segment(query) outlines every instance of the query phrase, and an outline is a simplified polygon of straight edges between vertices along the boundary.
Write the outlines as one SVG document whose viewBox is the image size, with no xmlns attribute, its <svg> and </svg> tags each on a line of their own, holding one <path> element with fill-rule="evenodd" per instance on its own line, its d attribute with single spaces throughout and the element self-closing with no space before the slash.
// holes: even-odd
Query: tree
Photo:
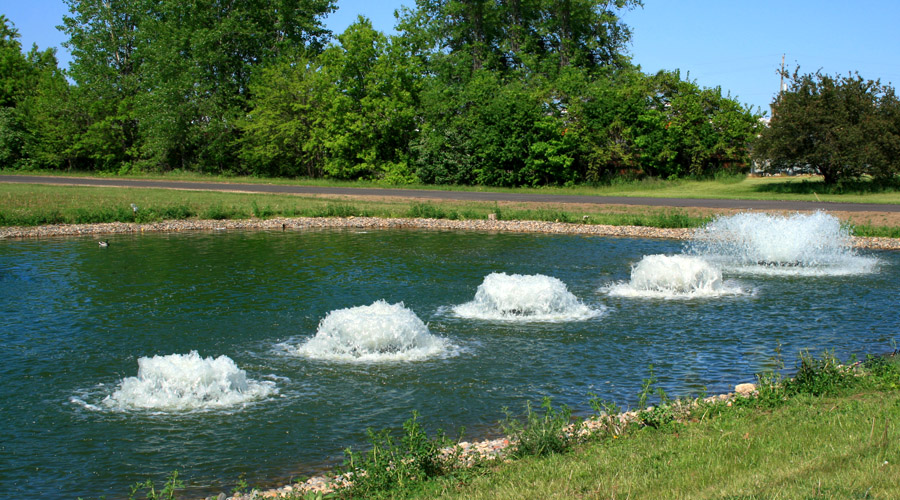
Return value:
<svg viewBox="0 0 900 500">
<path fill-rule="evenodd" d="M 769 126 L 763 130 L 753 149 L 754 158 L 772 172 L 796 167 L 813 169 L 824 177 L 825 184 L 833 185 L 843 180 L 858 178 L 867 174 L 881 181 L 892 179 L 900 170 L 900 104 L 893 88 L 876 81 L 863 79 L 858 73 L 845 76 L 831 76 L 820 73 L 800 74 L 798 67 L 792 74 L 784 73 L 789 80 L 789 88 L 780 94 L 773 104 L 773 113 Z"/>
<path fill-rule="evenodd" d="M 321 17 L 334 9 L 334 0 L 245 0 L 240 2 L 155 0 L 66 0 L 72 14 L 64 18 L 63 30 L 71 37 L 66 44 L 73 52 L 70 75 L 77 84 L 75 96 L 84 130 L 74 147 L 93 159 L 97 168 L 126 170 L 133 167 L 158 170 L 181 168 L 221 172 L 237 169 L 240 133 L 237 123 L 250 111 L 250 81 L 254 73 L 286 52 L 304 48 L 317 52 L 330 33 L 321 25 Z"/>
<path fill-rule="evenodd" d="M 72 137 L 68 132 L 70 120 L 62 115 L 65 108 L 63 102 L 68 93 L 69 87 L 58 65 L 54 49 L 39 50 L 35 45 L 27 54 L 23 54 L 17 30 L 0 14 L 0 166 L 24 169 L 39 167 L 44 168 L 55 168 L 64 164 L 65 152 Z"/>
</svg>

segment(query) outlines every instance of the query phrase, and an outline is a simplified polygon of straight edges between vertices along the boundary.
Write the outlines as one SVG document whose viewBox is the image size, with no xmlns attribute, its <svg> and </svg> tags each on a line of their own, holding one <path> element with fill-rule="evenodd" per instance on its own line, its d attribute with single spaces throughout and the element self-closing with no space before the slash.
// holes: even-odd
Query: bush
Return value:
<svg viewBox="0 0 900 500">
<path fill-rule="evenodd" d="M 542 414 L 533 410 L 530 402 L 526 402 L 526 413 L 523 422 L 511 417 L 507 409 L 504 409 L 507 418 L 501 424 L 503 431 L 517 444 L 512 454 L 517 457 L 530 456 L 541 456 L 556 453 L 561 453 L 569 449 L 575 441 L 574 433 L 567 431 L 572 419 L 570 410 L 566 405 L 562 405 L 559 410 L 554 409 L 550 398 L 545 397 L 541 405 Z"/>
<path fill-rule="evenodd" d="M 348 448 L 345 452 L 346 458 L 342 472 L 348 476 L 352 483 L 347 492 L 350 497 L 370 498 L 389 497 L 389 492 L 398 488 L 403 488 L 443 474 L 455 465 L 452 456 L 448 461 L 441 456 L 441 450 L 453 444 L 440 430 L 435 438 L 429 438 L 419 422 L 417 412 L 413 412 L 413 416 L 403 424 L 403 434 L 398 441 L 389 430 L 375 431 L 371 429 L 367 430 L 371 447 L 370 451 L 363 453 L 355 452 Z"/>
</svg>

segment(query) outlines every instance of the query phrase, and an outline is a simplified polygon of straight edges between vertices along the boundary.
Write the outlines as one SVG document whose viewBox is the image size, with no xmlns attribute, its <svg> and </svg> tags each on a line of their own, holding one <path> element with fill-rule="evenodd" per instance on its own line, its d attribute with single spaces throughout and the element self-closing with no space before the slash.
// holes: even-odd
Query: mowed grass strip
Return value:
<svg viewBox="0 0 900 500">
<path fill-rule="evenodd" d="M 700 421 L 678 425 L 670 431 L 662 432 L 649 429 L 581 446 L 572 453 L 525 459 L 497 467 L 491 473 L 471 478 L 468 484 L 435 481 L 410 498 L 479 499 L 615 498 L 644 499 L 801 499 L 900 498 L 900 483 L 896 479 L 900 473 L 900 392 L 866 392 L 839 398 L 797 397 L 785 406 L 770 410 L 740 408 Z"/>
<path fill-rule="evenodd" d="M 423 202 L 418 200 L 388 199 L 359 199 L 343 197 L 327 197 L 130 188 L 107 188 L 21 184 L 0 184 L 0 225 L 7 226 L 112 222 L 153 222 L 169 219 L 232 219 L 284 217 L 405 217 L 465 220 L 483 220 L 493 213 L 499 220 L 531 220 L 662 227 L 698 227 L 710 218 L 690 215 L 682 210 L 660 209 L 648 210 L 644 207 L 595 208 L 586 210 L 566 209 L 564 204 L 557 205 L 448 201 Z M 132 204 L 138 207 L 137 213 L 131 208 Z"/>
<path fill-rule="evenodd" d="M 724 176 L 717 179 L 698 180 L 694 179 L 676 179 L 672 180 L 652 179 L 633 180 L 625 179 L 613 179 L 605 183 L 588 184 L 565 187 L 558 186 L 509 188 L 477 186 L 457 186 L 414 184 L 404 185 L 388 185 L 372 181 L 345 181 L 322 179 L 294 178 L 266 178 L 239 176 L 207 175 L 198 173 L 177 171 L 164 174 L 131 174 L 124 176 L 101 175 L 96 173 L 44 171 L 26 172 L 0 169 L 0 174 L 18 175 L 23 174 L 81 177 L 93 177 L 208 182 L 321 186 L 332 187 L 371 187 L 444 191 L 507 192 L 573 195 L 692 198 L 811 201 L 900 204 L 900 192 L 896 185 L 880 187 L 866 180 L 828 187 L 824 185 L 820 176 L 784 176 L 750 177 L 742 175 Z"/>
<path fill-rule="evenodd" d="M 281 195 L 143 188 L 112 188 L 0 183 L 0 226 L 36 226 L 54 224 L 76 224 L 114 222 L 153 222 L 183 219 L 236 219 L 286 217 L 406 217 L 463 220 L 484 220 L 492 213 L 500 220 L 524 220 L 669 228 L 693 228 L 701 226 L 712 218 L 709 212 L 687 209 L 650 208 L 645 206 L 552 204 L 504 202 L 429 201 L 395 198 Z M 857 236 L 900 237 L 900 227 L 881 225 L 866 219 L 849 222 Z"/>
</svg>

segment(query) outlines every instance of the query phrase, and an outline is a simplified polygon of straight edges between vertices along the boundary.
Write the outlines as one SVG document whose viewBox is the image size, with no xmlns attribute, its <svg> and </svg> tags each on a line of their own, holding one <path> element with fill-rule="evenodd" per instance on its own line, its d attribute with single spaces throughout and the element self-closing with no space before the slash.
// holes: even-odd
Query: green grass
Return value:
<svg viewBox="0 0 900 500">
<path fill-rule="evenodd" d="M 492 213 L 500 220 L 528 220 L 670 228 L 696 228 L 709 221 L 711 216 L 692 209 L 651 209 L 639 206 L 591 206 L 560 203 L 550 204 L 447 201 L 420 201 L 399 199 L 363 200 L 346 197 L 324 197 L 133 188 L 105 188 L 74 186 L 53 186 L 34 184 L 0 184 L 0 226 L 34 226 L 50 224 L 117 222 L 153 222 L 176 219 L 234 219 L 284 217 L 345 217 L 356 216 L 429 218 L 459 220 L 482 220 Z M 879 224 L 867 219 L 848 222 L 856 235 L 900 238 L 900 227 Z M 761 181 L 752 179 L 731 184 L 721 181 L 649 181 L 628 185 L 635 186 L 660 184 L 663 190 L 675 194 L 675 187 L 689 185 L 706 186 L 730 186 Z M 136 213 L 131 208 L 132 203 L 140 207 Z M 638 191 L 643 196 L 648 191 Z"/>
<path fill-rule="evenodd" d="M 737 499 L 900 498 L 900 484 L 895 479 L 900 471 L 900 433 L 897 426 L 900 418 L 900 372 L 895 362 L 876 358 L 862 377 L 840 366 L 826 353 L 820 358 L 802 356 L 796 379 L 770 389 L 780 397 L 738 401 L 732 407 L 721 403 L 701 405 L 667 426 L 653 426 L 642 413 L 642 422 L 623 433 L 607 433 L 566 453 L 533 453 L 510 463 L 497 465 L 485 473 L 462 481 L 452 478 L 427 482 L 414 491 L 398 491 L 394 498 L 498 499 L 534 498 Z"/>
<path fill-rule="evenodd" d="M 642 431 L 619 438 L 583 446 L 572 453 L 527 459 L 499 467 L 492 473 L 475 478 L 467 484 L 436 484 L 411 498 L 508 499 L 535 498 L 620 498 L 645 499 L 673 498 L 708 499 L 900 498 L 900 484 L 895 480 L 900 470 L 897 424 L 900 413 L 900 393 L 867 392 L 845 397 L 798 397 L 788 405 L 770 411 L 738 409 L 666 432 Z"/>
<path fill-rule="evenodd" d="M 853 203 L 877 203 L 900 204 L 900 189 L 896 186 L 880 188 L 867 181 L 846 182 L 836 187 L 826 187 L 820 177 L 757 177 L 729 176 L 718 179 L 702 180 L 685 179 L 671 180 L 650 179 L 636 180 L 616 180 L 610 183 L 569 187 L 511 188 L 501 188 L 478 186 L 442 186 L 415 184 L 397 186 L 368 181 L 340 181 L 321 179 L 293 178 L 268 178 L 227 176 L 175 171 L 164 174 L 131 174 L 120 178 L 271 184 L 283 184 L 338 187 L 384 187 L 414 189 L 453 191 L 542 193 L 547 194 L 648 197 L 772 200 L 826 201 Z M 23 174 L 69 176 L 120 177 L 112 175 L 99 175 L 95 173 L 47 171 L 24 172 L 11 170 L 0 170 L 0 174 L 18 175 Z"/>
<path fill-rule="evenodd" d="M 106 188 L 17 184 L 0 184 L 0 226 L 33 226 L 49 224 L 116 222 L 153 222 L 170 219 L 229 219 L 285 217 L 348 217 L 352 216 L 399 217 L 414 217 L 465 220 L 486 220 L 491 213 L 504 220 L 532 220 L 665 227 L 699 227 L 709 218 L 691 216 L 682 211 L 662 209 L 648 210 L 642 207 L 594 208 L 576 211 L 564 207 L 532 208 L 531 204 L 498 204 L 490 202 L 425 202 L 405 200 L 383 201 L 364 201 L 335 197 L 307 197 L 284 195 L 232 193 L 134 188 Z M 131 204 L 138 205 L 138 212 L 132 211 Z"/>
<path fill-rule="evenodd" d="M 510 432 L 513 449 L 508 462 L 483 461 L 470 468 L 460 467 L 458 452 L 442 460 L 440 449 L 451 443 L 442 432 L 430 438 L 415 412 L 398 435 L 390 430 L 369 431 L 370 445 L 366 452 L 347 450 L 345 466 L 339 470 L 356 478 L 354 485 L 331 494 L 293 494 L 292 499 L 334 498 L 399 499 L 546 499 L 550 498 L 713 499 L 797 499 L 900 498 L 900 484 L 895 480 L 900 470 L 900 367 L 896 358 L 870 358 L 862 365 L 842 364 L 827 352 L 818 358 L 802 353 L 793 379 L 783 379 L 774 371 L 759 376 L 759 397 L 719 401 L 671 400 L 656 386 L 653 376 L 646 380 L 638 397 L 646 404 L 657 393 L 656 408 L 637 412 L 637 420 L 625 425 L 601 412 L 616 406 L 590 401 L 597 414 L 590 418 L 606 423 L 589 437 L 560 436 L 572 419 L 566 406 L 556 409 L 547 398 L 537 411 L 528 405 L 521 419 L 508 415 L 502 427 Z M 132 491 L 147 490 L 147 498 L 171 498 L 178 476 L 173 473 L 161 492 L 171 496 L 157 495 L 151 481 L 136 484 Z M 239 481 L 240 489 L 246 489 L 246 482 Z"/>
</svg>

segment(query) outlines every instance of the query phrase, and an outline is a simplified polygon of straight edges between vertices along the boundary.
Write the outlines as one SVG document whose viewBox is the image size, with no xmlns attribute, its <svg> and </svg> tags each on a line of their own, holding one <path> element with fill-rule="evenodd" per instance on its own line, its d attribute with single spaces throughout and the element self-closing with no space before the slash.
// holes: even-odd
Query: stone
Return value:
<svg viewBox="0 0 900 500">
<path fill-rule="evenodd" d="M 736 393 L 744 396 L 748 396 L 757 390 L 755 384 L 749 383 L 744 383 L 742 384 L 738 384 L 735 388 Z"/>
</svg>

